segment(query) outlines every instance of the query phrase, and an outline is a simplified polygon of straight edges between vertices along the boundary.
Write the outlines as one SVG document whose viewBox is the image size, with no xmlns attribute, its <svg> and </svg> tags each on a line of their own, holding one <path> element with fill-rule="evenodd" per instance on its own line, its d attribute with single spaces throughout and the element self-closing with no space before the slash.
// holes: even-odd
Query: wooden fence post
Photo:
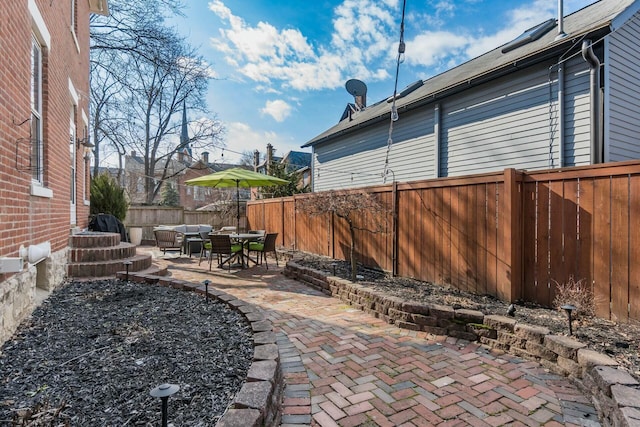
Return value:
<svg viewBox="0 0 640 427">
<path fill-rule="evenodd" d="M 515 169 L 510 168 L 504 170 L 504 189 L 499 206 L 498 237 L 498 270 L 497 297 L 503 301 L 512 302 L 522 297 L 522 235 L 522 183 L 521 174 L 517 173 Z"/>
<path fill-rule="evenodd" d="M 397 276 L 398 272 L 398 201 L 397 182 L 394 180 L 392 184 L 392 275 L 393 277 Z"/>
</svg>

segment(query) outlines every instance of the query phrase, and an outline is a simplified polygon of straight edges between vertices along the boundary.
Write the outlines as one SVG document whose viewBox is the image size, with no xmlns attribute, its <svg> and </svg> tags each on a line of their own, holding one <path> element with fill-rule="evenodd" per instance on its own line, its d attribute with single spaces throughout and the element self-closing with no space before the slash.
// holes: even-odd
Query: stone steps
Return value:
<svg viewBox="0 0 640 427">
<path fill-rule="evenodd" d="M 166 275 L 166 269 L 161 269 L 153 265 L 151 255 L 147 254 L 140 255 L 136 254 L 136 245 L 120 241 L 120 235 L 116 233 L 86 232 L 70 236 L 70 247 L 67 266 L 67 275 L 74 278 L 103 277 L 114 277 L 120 272 L 125 273 L 127 269 L 125 262 L 132 262 L 128 267 L 128 272 L 143 272 L 147 274 Z"/>
<path fill-rule="evenodd" d="M 118 244 L 118 246 L 90 248 L 70 248 L 68 259 L 70 263 L 82 263 L 108 261 L 128 258 L 136 256 L 136 246 L 124 242 Z"/>
</svg>

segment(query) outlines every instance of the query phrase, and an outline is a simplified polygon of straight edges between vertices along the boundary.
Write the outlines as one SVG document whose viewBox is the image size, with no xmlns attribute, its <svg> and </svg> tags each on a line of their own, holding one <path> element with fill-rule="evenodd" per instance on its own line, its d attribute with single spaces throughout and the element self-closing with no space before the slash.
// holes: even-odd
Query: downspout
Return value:
<svg viewBox="0 0 640 427">
<path fill-rule="evenodd" d="M 559 158 L 559 166 L 561 169 L 565 164 L 564 147 L 565 149 L 565 98 L 564 94 L 565 88 L 565 81 L 564 64 L 560 62 L 558 70 L 558 108 L 559 112 L 558 123 Z"/>
<path fill-rule="evenodd" d="M 602 163 L 602 144 L 600 134 L 600 62 L 594 52 L 591 44 L 591 40 L 584 40 L 582 44 L 582 55 L 585 60 L 590 66 L 590 132 L 591 154 L 591 164 L 595 164 Z"/>
</svg>

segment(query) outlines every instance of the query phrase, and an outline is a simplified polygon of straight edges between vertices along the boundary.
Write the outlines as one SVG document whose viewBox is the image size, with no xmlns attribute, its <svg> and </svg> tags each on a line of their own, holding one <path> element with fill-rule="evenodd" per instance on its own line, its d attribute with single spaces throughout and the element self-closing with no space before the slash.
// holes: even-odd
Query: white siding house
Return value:
<svg viewBox="0 0 640 427">
<path fill-rule="evenodd" d="M 640 0 L 601 0 L 564 18 L 562 27 L 567 36 L 558 38 L 557 24 L 552 20 L 541 24 L 542 34 L 538 39 L 515 47 L 502 46 L 439 75 L 415 84 L 414 89 L 395 101 L 400 119 L 393 123 L 392 144 L 388 147 L 391 105 L 389 98 L 347 115 L 336 125 L 306 143 L 303 147 L 312 147 L 313 191 L 381 184 L 393 180 L 406 181 L 480 173 L 511 168 L 534 170 L 640 158 L 640 32 Z M 383 180 L 386 162 L 388 174 Z"/>
</svg>

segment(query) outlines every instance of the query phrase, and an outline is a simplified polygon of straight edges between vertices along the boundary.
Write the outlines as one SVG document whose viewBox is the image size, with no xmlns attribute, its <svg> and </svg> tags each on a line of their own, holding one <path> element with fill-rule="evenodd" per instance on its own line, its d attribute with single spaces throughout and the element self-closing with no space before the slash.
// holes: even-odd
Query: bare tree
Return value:
<svg viewBox="0 0 640 427">
<path fill-rule="evenodd" d="M 205 99 L 208 82 L 212 75 L 206 63 L 173 28 L 168 27 L 164 21 L 166 13 L 179 13 L 182 3 L 176 0 L 166 0 L 155 2 L 134 2 L 122 0 L 111 0 L 110 5 L 111 17 L 94 17 L 91 22 L 92 36 L 91 56 L 92 64 L 91 84 L 94 95 L 92 106 L 94 153 L 97 166 L 106 143 L 118 155 L 122 170 L 122 157 L 130 150 L 140 153 L 144 162 L 144 190 L 146 203 L 152 204 L 164 181 L 180 173 L 188 165 L 172 161 L 185 149 L 204 149 L 223 146 L 221 139 L 223 127 L 215 117 L 209 119 Z M 190 123 L 190 141 L 179 141 L 182 109 L 187 108 L 201 118 Z"/>
<path fill-rule="evenodd" d="M 350 237 L 350 252 L 351 278 L 355 283 L 357 272 L 356 247 L 356 231 L 361 230 L 373 233 L 386 232 L 387 218 L 390 209 L 385 207 L 375 195 L 369 192 L 358 192 L 333 190 L 325 192 L 314 193 L 307 197 L 296 199 L 296 209 L 306 213 L 311 216 L 334 215 L 346 221 L 349 227 Z M 360 220 L 365 214 L 370 221 L 366 222 Z M 360 227 L 361 223 L 367 224 L 369 227 Z"/>
</svg>

